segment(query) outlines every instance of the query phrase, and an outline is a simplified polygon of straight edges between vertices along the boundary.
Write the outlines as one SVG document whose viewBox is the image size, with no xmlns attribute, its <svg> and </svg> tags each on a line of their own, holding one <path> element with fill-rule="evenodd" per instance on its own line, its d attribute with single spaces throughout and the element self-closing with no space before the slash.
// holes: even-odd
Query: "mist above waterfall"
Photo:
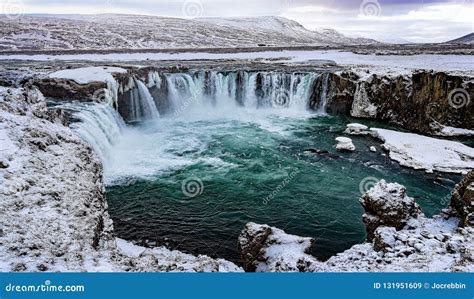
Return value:
<svg viewBox="0 0 474 299">
<path fill-rule="evenodd" d="M 106 181 L 112 183 L 118 180 L 140 178 L 147 178 L 200 161 L 214 166 L 227 164 L 217 158 L 207 160 L 197 155 L 209 145 L 213 130 L 220 127 L 245 126 L 255 126 L 270 132 L 284 134 L 291 118 L 305 118 L 314 115 L 307 110 L 309 101 L 314 92 L 314 82 L 321 75 L 316 73 L 302 73 L 298 74 L 275 72 L 231 72 L 202 71 L 185 73 L 163 73 L 149 72 L 146 82 L 132 77 L 124 86 L 120 86 L 120 93 L 118 101 L 118 114 L 111 105 L 94 103 L 86 104 L 68 104 L 64 106 L 73 111 L 74 118 L 78 120 L 72 126 L 96 151 L 103 161 Z M 196 156 L 192 158 L 184 156 L 182 152 L 195 152 Z"/>
</svg>

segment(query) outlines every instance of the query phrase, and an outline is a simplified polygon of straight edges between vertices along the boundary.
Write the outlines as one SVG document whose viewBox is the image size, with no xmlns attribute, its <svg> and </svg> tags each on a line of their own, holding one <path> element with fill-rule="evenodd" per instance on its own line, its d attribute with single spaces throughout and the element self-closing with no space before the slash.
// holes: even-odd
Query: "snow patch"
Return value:
<svg viewBox="0 0 474 299">
<path fill-rule="evenodd" d="M 70 69 L 58 71 L 53 73 L 49 74 L 49 78 L 53 78 L 66 79 L 73 80 L 79 84 L 87 84 L 93 82 L 115 82 L 115 78 L 111 75 L 114 73 L 125 73 L 128 71 L 122 68 L 116 67 L 86 67 L 84 68 Z"/>
<path fill-rule="evenodd" d="M 371 131 L 374 136 L 384 142 L 383 148 L 390 152 L 390 157 L 404 166 L 429 172 L 437 171 L 455 173 L 465 173 L 474 168 L 474 149 L 467 146 L 459 142 L 438 139 L 412 133 L 405 133 L 385 129 L 371 128 Z"/>
</svg>

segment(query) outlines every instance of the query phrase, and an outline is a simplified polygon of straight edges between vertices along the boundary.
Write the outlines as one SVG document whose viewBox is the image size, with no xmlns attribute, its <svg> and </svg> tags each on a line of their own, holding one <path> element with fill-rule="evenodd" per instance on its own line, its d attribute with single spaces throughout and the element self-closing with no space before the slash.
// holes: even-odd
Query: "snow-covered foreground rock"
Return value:
<svg viewBox="0 0 474 299">
<path fill-rule="evenodd" d="M 35 89 L 8 89 L 0 87 L 0 210 L 2 216 L 0 220 L 0 271 L 243 271 L 231 262 L 220 259 L 213 259 L 206 256 L 194 256 L 177 251 L 171 251 L 163 247 L 147 249 L 114 238 L 112 221 L 109 217 L 102 178 L 102 166 L 91 148 L 62 123 L 62 116 L 57 113 L 48 112 L 43 96 Z"/>
<path fill-rule="evenodd" d="M 422 272 L 459 271 L 470 272 L 474 271 L 474 229 L 469 221 L 463 220 L 472 218 L 473 206 L 471 202 L 474 198 L 471 187 L 474 183 L 474 172 L 470 172 L 455 189 L 451 205 L 456 205 L 442 215 L 431 218 L 425 217 L 412 198 L 406 196 L 404 187 L 397 184 L 391 184 L 381 181 L 361 198 L 361 203 L 366 211 L 364 218 L 371 239 L 364 244 L 356 245 L 324 262 L 318 260 L 307 253 L 314 242 L 311 238 L 305 238 L 287 234 L 278 228 L 252 223 L 248 223 L 244 228 L 239 238 L 239 248 L 247 270 L 252 271 L 295 271 L 310 272 L 355 271 L 371 272 L 375 271 L 394 272 Z M 470 214 L 464 216 L 459 210 Z"/>
<path fill-rule="evenodd" d="M 391 130 L 372 128 L 371 131 L 373 136 L 384 142 L 383 148 L 390 152 L 390 157 L 404 166 L 416 169 L 421 169 L 430 172 L 436 171 L 458 173 L 465 173 L 474 168 L 474 149 L 459 142 L 439 139 L 423 136 L 418 134 L 399 132 Z"/>
<path fill-rule="evenodd" d="M 337 150 L 342 151 L 354 151 L 355 149 L 355 147 L 351 139 L 346 137 L 338 137 L 335 139 L 337 143 L 336 146 L 335 146 Z"/>
</svg>

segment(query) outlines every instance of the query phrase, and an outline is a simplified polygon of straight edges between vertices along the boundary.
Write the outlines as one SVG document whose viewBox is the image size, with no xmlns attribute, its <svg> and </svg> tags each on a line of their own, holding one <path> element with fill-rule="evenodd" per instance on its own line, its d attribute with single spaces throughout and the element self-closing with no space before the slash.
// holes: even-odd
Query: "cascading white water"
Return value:
<svg viewBox="0 0 474 299">
<path fill-rule="evenodd" d="M 137 88 L 131 89 L 130 105 L 131 109 L 130 110 L 129 121 L 145 121 L 154 119 L 158 119 L 160 116 L 155 104 L 154 100 L 145 84 L 139 80 L 134 80 Z"/>
<path fill-rule="evenodd" d="M 126 126 L 124 121 L 117 111 L 107 104 L 90 103 L 88 104 L 66 104 L 62 107 L 72 111 L 74 116 L 78 121 L 71 124 L 71 128 L 83 138 L 87 142 L 91 145 L 104 163 L 107 161 L 107 157 L 113 146 L 118 140 L 122 134 Z"/>
<path fill-rule="evenodd" d="M 196 104 L 196 102 L 203 102 L 204 86 L 204 77 L 202 73 L 197 73 L 193 76 L 189 74 L 166 74 L 165 76 L 167 81 L 168 91 L 168 101 L 169 101 L 174 113 L 177 114 L 188 107 Z"/>
<path fill-rule="evenodd" d="M 326 113 L 326 109 L 328 97 L 329 74 L 330 73 L 324 73 L 322 79 L 322 84 L 319 103 L 318 112 L 322 113 Z"/>
<path fill-rule="evenodd" d="M 314 73 L 300 74 L 290 74 L 274 72 L 242 72 L 242 78 L 238 78 L 238 72 L 232 72 L 226 73 L 213 71 L 214 72 L 199 72 L 188 74 L 165 74 L 168 88 L 168 100 L 175 114 L 185 109 L 192 105 L 212 105 L 218 107 L 234 107 L 239 104 L 251 108 L 266 108 L 264 107 L 299 109 L 306 109 L 314 84 L 314 82 L 318 75 Z M 256 82 L 260 79 L 260 83 Z"/>
</svg>

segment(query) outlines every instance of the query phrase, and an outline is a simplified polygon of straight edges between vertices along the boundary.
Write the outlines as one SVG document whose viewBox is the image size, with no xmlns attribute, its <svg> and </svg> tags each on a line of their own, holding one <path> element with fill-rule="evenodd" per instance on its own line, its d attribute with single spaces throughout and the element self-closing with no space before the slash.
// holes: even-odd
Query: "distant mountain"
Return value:
<svg viewBox="0 0 474 299">
<path fill-rule="evenodd" d="M 164 49 L 187 48 L 223 48 L 269 46 L 320 46 L 366 44 L 376 43 L 376 41 L 362 38 L 350 38 L 343 35 L 334 30 L 312 31 L 305 28 L 297 22 L 281 17 L 229 18 L 208 18 L 186 19 L 153 16 L 133 15 L 102 14 L 100 15 L 28 15 L 14 20 L 4 17 L 0 17 L 0 50 L 62 50 L 66 49 L 75 50 L 94 49 L 99 50 L 122 49 Z"/>
<path fill-rule="evenodd" d="M 459 38 L 449 41 L 446 43 L 455 44 L 468 44 L 473 45 L 474 43 L 474 33 L 469 33 L 471 34 L 468 34 Z"/>
</svg>

